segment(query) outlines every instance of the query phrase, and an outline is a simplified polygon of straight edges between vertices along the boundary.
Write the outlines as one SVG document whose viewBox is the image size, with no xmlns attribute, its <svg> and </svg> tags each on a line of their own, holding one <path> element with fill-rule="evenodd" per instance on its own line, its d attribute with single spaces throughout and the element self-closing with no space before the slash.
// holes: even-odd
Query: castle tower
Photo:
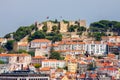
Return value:
<svg viewBox="0 0 120 80">
<path fill-rule="evenodd" d="M 48 21 L 47 24 L 47 30 L 48 28 L 47 32 L 51 32 L 52 31 L 52 27 L 55 26 L 59 27 L 58 26 L 59 24 L 58 23 L 54 23 L 50 21 Z"/>
<path fill-rule="evenodd" d="M 79 25 L 79 26 L 83 26 L 86 27 L 86 20 L 80 20 L 78 21 Z"/>
<path fill-rule="evenodd" d="M 75 21 L 69 21 L 69 27 L 73 25 L 74 26 L 75 25 Z"/>
<path fill-rule="evenodd" d="M 44 25 L 44 24 L 36 22 L 38 23 L 36 23 L 38 30 L 42 30 L 42 29 Z"/>
<path fill-rule="evenodd" d="M 47 22 L 47 32 L 51 32 L 52 30 L 52 22 Z"/>
<path fill-rule="evenodd" d="M 64 23 L 62 20 L 60 23 L 60 32 L 62 33 L 67 32 L 68 28 L 67 30 L 68 26 L 68 23 Z"/>
</svg>

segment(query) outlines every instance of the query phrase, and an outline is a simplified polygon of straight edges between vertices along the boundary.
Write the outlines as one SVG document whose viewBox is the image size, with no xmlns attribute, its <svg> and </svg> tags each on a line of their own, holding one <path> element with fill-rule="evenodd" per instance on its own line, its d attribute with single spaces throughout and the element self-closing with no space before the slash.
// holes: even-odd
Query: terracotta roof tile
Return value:
<svg viewBox="0 0 120 80">
<path fill-rule="evenodd" d="M 6 54 L 2 53 L 4 54 L 0 54 L 0 57 L 6 57 L 9 56 L 7 57 L 14 56 L 26 56 L 30 55 L 25 53 L 21 54 Z"/>
<path fill-rule="evenodd" d="M 49 67 L 44 67 L 39 69 L 41 70 L 39 71 L 50 71 L 51 68 Z"/>
<path fill-rule="evenodd" d="M 46 39 L 36 39 L 34 40 L 30 42 L 50 42 L 50 40 Z"/>
<path fill-rule="evenodd" d="M 115 58 L 115 54 L 108 54 L 108 57 L 113 58 Z"/>
<path fill-rule="evenodd" d="M 79 78 L 85 78 L 85 74 L 81 74 Z"/>
<path fill-rule="evenodd" d="M 40 58 L 46 58 L 43 56 L 36 56 L 32 58 L 42 59 Z"/>
<path fill-rule="evenodd" d="M 19 46 L 28 46 L 28 44 L 19 44 Z"/>
<path fill-rule="evenodd" d="M 90 77 L 92 78 L 96 78 L 97 76 L 97 74 L 91 74 Z"/>
</svg>

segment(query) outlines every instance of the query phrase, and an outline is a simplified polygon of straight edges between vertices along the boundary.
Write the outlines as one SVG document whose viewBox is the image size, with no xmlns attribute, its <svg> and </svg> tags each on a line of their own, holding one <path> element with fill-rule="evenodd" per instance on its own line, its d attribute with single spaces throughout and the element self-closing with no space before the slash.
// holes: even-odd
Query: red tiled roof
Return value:
<svg viewBox="0 0 120 80">
<path fill-rule="evenodd" d="M 85 78 L 85 74 L 81 74 L 79 78 Z"/>
<path fill-rule="evenodd" d="M 36 39 L 34 40 L 30 42 L 50 42 L 50 40 L 46 39 Z"/>
<path fill-rule="evenodd" d="M 0 54 L 0 57 L 6 57 L 9 56 L 7 57 L 14 56 L 26 56 L 30 55 L 25 53 L 21 54 L 6 54 L 2 53 L 4 54 Z"/>
<path fill-rule="evenodd" d="M 57 62 L 59 60 L 53 59 L 44 59 L 46 60 L 42 60 L 42 62 Z"/>
<path fill-rule="evenodd" d="M 44 68 L 40 68 L 40 71 L 50 71 L 50 67 L 42 67 Z"/>
<path fill-rule="evenodd" d="M 92 78 L 96 78 L 97 76 L 97 74 L 91 74 L 90 77 Z"/>
<path fill-rule="evenodd" d="M 28 44 L 19 44 L 19 46 L 28 46 Z"/>
<path fill-rule="evenodd" d="M 113 58 L 115 58 L 115 54 L 108 54 L 108 57 Z"/>
<path fill-rule="evenodd" d="M 40 59 L 41 58 L 46 58 L 43 56 L 36 56 L 32 58 Z"/>
</svg>

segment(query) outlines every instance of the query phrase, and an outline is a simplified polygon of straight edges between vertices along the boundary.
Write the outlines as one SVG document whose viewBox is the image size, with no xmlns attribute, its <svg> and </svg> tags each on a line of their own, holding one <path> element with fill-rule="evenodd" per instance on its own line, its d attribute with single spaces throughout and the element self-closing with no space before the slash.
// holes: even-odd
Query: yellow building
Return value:
<svg viewBox="0 0 120 80">
<path fill-rule="evenodd" d="M 65 76 L 60 80 L 69 80 L 67 76 Z"/>
<path fill-rule="evenodd" d="M 76 60 L 72 60 L 68 62 L 68 71 L 71 72 L 76 72 L 77 70 L 77 61 Z"/>
</svg>

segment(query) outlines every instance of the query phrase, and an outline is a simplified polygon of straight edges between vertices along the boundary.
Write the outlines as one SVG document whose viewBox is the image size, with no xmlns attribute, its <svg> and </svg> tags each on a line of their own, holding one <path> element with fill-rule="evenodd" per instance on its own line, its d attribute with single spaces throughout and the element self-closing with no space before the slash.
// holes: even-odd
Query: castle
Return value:
<svg viewBox="0 0 120 80">
<path fill-rule="evenodd" d="M 52 32 L 52 27 L 54 26 L 59 28 L 59 32 L 61 33 L 65 33 L 68 32 L 68 28 L 71 26 L 81 26 L 86 27 L 86 20 L 70 21 L 66 21 L 62 20 L 64 21 L 56 22 L 48 21 L 44 23 L 38 23 L 37 21 L 37 28 L 40 30 L 42 30 L 44 26 L 47 26 L 47 30 L 48 34 L 50 32 Z"/>
</svg>

